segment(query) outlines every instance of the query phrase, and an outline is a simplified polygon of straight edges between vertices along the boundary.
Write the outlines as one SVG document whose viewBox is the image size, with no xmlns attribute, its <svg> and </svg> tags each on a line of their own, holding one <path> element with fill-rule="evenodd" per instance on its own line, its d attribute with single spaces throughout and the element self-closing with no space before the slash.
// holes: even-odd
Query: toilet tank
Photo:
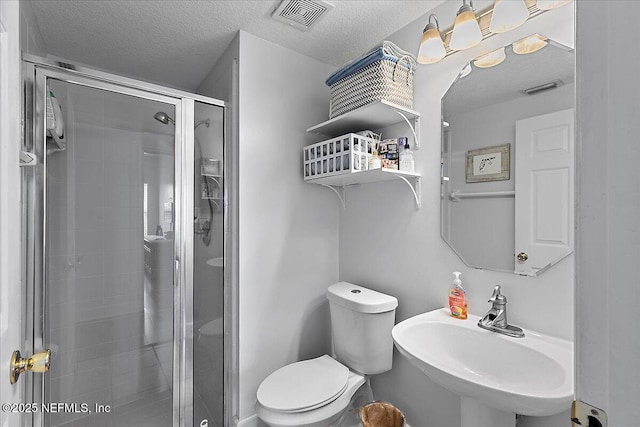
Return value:
<svg viewBox="0 0 640 427">
<path fill-rule="evenodd" d="M 346 282 L 339 282 L 329 287 L 326 293 L 330 306 L 331 325 L 334 357 L 341 362 L 358 373 L 370 375 L 386 372 L 392 368 L 393 344 L 391 331 L 395 322 L 395 310 L 398 304 L 397 298 L 382 293 Z"/>
</svg>

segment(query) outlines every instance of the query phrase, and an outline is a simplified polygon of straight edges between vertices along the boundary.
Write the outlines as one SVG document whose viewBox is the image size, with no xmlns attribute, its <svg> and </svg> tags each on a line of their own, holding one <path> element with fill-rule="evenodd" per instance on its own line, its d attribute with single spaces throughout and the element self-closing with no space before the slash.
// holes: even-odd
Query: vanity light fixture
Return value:
<svg viewBox="0 0 640 427">
<path fill-rule="evenodd" d="M 505 60 L 506 56 L 504 46 L 494 51 L 479 57 L 474 60 L 473 63 L 476 67 L 481 68 L 489 68 L 497 65 L 501 63 Z"/>
<path fill-rule="evenodd" d="M 513 43 L 512 47 L 514 53 L 522 55 L 525 54 L 529 54 L 537 51 L 545 47 L 548 43 L 546 38 L 538 34 L 534 34 L 532 35 L 517 41 Z"/>
<path fill-rule="evenodd" d="M 549 10 L 554 9 L 569 3 L 572 1 L 570 0 L 537 0 L 536 5 L 537 8 L 541 10 Z"/>
<path fill-rule="evenodd" d="M 455 21 L 453 31 L 451 37 L 450 48 L 455 51 L 468 49 L 477 45 L 483 38 L 475 13 L 472 0 L 468 0 L 470 4 L 467 4 L 467 0 L 463 0 L 463 4 L 458 11 Z"/>
<path fill-rule="evenodd" d="M 440 61 L 442 53 L 437 46 L 439 38 L 443 43 L 445 52 L 444 57 L 461 50 L 467 49 L 476 45 L 481 41 L 494 35 L 517 27 L 528 20 L 557 7 L 571 3 L 573 0 L 494 0 L 493 5 L 476 13 L 473 7 L 472 0 L 462 0 L 463 4 L 458 11 L 454 25 L 440 32 L 439 23 L 434 14 L 429 16 L 429 22 L 424 30 L 418 54 L 418 63 L 423 64 L 430 64 Z M 519 53 L 530 53 L 534 51 L 529 47 L 520 49 L 514 46 L 514 52 Z M 431 53 L 427 55 L 426 44 L 433 45 Z M 432 22 L 432 15 L 435 21 L 435 29 Z M 437 54 L 432 53 L 438 49 Z M 546 44 L 542 43 L 541 48 Z"/>
<path fill-rule="evenodd" d="M 494 0 L 493 12 L 491 18 L 489 29 L 492 33 L 502 33 L 516 28 L 523 24 L 529 17 L 529 11 L 524 1 L 525 0 Z"/>
<path fill-rule="evenodd" d="M 418 53 L 417 60 L 419 64 L 432 64 L 438 62 L 447 54 L 439 31 L 439 23 L 435 14 L 431 14 L 428 19 L 428 23 L 423 30 L 423 34 Z M 432 18 L 435 23 L 431 22 Z"/>
</svg>

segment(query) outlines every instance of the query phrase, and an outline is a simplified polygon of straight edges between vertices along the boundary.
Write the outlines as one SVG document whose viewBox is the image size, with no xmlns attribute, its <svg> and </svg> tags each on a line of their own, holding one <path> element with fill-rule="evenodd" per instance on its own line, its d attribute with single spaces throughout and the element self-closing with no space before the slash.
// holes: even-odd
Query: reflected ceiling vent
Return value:
<svg viewBox="0 0 640 427">
<path fill-rule="evenodd" d="M 283 0 L 272 14 L 273 19 L 284 23 L 303 31 L 308 31 L 335 6 L 322 0 Z"/>
<path fill-rule="evenodd" d="M 525 89 L 522 92 L 528 95 L 532 95 L 536 94 L 553 89 L 554 89 L 563 85 L 564 84 L 561 80 L 557 80 L 551 82 Z"/>
<path fill-rule="evenodd" d="M 76 69 L 75 65 L 69 63 L 58 61 L 57 60 L 57 65 L 62 68 L 64 68 L 70 70 L 74 70 Z"/>
</svg>

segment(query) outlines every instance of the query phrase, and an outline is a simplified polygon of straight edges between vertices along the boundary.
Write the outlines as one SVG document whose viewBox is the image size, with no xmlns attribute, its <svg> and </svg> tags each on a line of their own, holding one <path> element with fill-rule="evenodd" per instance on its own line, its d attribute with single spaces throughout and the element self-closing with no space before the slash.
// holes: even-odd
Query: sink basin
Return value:
<svg viewBox="0 0 640 427">
<path fill-rule="evenodd" d="M 471 315 L 465 320 L 452 318 L 446 308 L 418 315 L 400 322 L 392 330 L 393 339 L 400 353 L 435 382 L 463 397 L 472 398 L 489 407 L 510 413 L 534 416 L 554 415 L 570 408 L 573 397 L 574 384 L 573 377 L 573 342 L 525 330 L 525 338 L 514 338 L 479 328 L 477 324 L 480 317 Z"/>
</svg>

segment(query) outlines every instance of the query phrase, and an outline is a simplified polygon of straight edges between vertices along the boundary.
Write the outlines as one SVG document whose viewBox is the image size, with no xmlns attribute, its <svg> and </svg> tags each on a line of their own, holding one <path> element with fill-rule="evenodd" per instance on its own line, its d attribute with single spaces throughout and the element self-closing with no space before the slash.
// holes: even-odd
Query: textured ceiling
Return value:
<svg viewBox="0 0 640 427">
<path fill-rule="evenodd" d="M 161 0 L 122 1 L 118 0 L 86 1 L 82 0 L 29 0 L 48 53 L 65 59 L 82 63 L 106 70 L 193 91 L 208 73 L 239 30 L 244 30 L 257 36 L 337 67 L 359 55 L 379 41 L 428 12 L 445 0 L 383 1 L 363 1 L 329 0 L 336 6 L 307 33 L 269 18 L 281 0 L 246 1 L 242 0 L 179 1 Z M 416 34 L 416 46 L 400 46 L 409 51 L 415 51 L 421 34 Z"/>
<path fill-rule="evenodd" d="M 523 94 L 523 90 L 554 81 L 559 80 L 566 84 L 572 84 L 574 80 L 575 56 L 573 50 L 560 45 L 549 44 L 539 51 L 526 55 L 518 55 L 513 53 L 510 46 L 505 49 L 507 56 L 504 62 L 491 68 L 484 69 L 473 67 L 472 71 L 468 76 L 458 79 L 451 87 L 443 98 L 443 115 L 445 119 L 452 114 L 459 114 L 475 110 L 485 106 L 516 99 L 520 97 L 536 96 Z"/>
</svg>

